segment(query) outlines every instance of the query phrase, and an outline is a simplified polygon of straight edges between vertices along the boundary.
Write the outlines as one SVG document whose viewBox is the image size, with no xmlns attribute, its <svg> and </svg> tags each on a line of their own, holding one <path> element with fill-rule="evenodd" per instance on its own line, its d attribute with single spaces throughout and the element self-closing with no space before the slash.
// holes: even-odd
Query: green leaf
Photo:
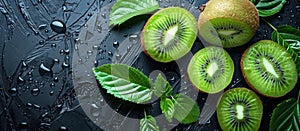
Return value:
<svg viewBox="0 0 300 131">
<path fill-rule="evenodd" d="M 157 126 L 156 121 L 151 115 L 147 115 L 147 116 L 144 117 L 146 118 L 141 119 L 140 124 L 140 131 L 159 131 L 159 127 Z"/>
<path fill-rule="evenodd" d="M 299 131 L 300 129 L 300 115 L 299 100 L 294 99 L 296 98 L 291 98 L 277 105 L 272 114 L 270 123 L 269 128 L 270 131 L 279 131 L 284 130 L 295 131 Z"/>
<path fill-rule="evenodd" d="M 264 17 L 272 16 L 273 15 L 279 12 L 280 12 L 280 11 L 283 7 L 286 2 L 286 0 L 249 0 L 256 5 L 256 8 L 258 11 L 259 16 Z"/>
<path fill-rule="evenodd" d="M 161 74 L 159 74 L 156 79 L 154 85 L 154 94 L 159 97 L 163 98 L 171 96 L 172 92 L 172 88 L 168 81 L 167 82 Z"/>
<path fill-rule="evenodd" d="M 282 26 L 280 26 L 276 29 L 273 31 L 272 36 L 272 40 L 275 41 L 285 47 L 287 50 L 292 56 L 297 67 L 298 73 L 299 78 L 300 76 L 300 31 L 290 26 L 286 25 Z"/>
<path fill-rule="evenodd" d="M 172 100 L 168 98 L 164 98 L 166 99 L 162 99 L 160 102 L 160 107 L 162 111 L 162 112 L 166 118 L 169 122 L 172 122 L 172 117 L 173 119 L 175 109 L 174 108 L 174 104 Z"/>
<path fill-rule="evenodd" d="M 194 122 L 196 122 L 198 119 L 200 114 L 200 110 L 199 107 L 195 101 L 189 97 L 183 94 L 176 94 L 173 99 L 174 103 L 175 103 L 174 106 L 175 111 L 174 112 L 174 117 L 180 122 L 184 124 L 188 124 Z"/>
<path fill-rule="evenodd" d="M 106 64 L 99 67 L 93 69 L 94 75 L 95 73 L 96 78 L 102 86 L 102 88 L 106 89 L 108 94 L 109 93 L 119 98 L 136 103 L 142 103 L 150 100 L 152 96 L 151 81 L 150 79 L 137 69 L 121 64 Z"/>
<path fill-rule="evenodd" d="M 110 26 L 115 25 L 119 25 L 126 21 L 127 20 L 135 16 L 136 16 L 152 12 L 158 9 L 159 7 L 159 5 L 157 1 L 155 0 L 117 0 L 117 1 L 112 7 L 110 13 L 110 20 L 109 24 Z"/>
</svg>

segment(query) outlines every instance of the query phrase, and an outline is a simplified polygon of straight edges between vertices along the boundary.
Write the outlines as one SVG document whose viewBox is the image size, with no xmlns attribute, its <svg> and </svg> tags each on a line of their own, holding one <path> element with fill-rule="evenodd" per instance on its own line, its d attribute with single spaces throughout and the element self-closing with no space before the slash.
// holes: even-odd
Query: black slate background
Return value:
<svg viewBox="0 0 300 131">
<path fill-rule="evenodd" d="M 58 0 L 21 0 L 17 1 L 7 0 L 2 0 L 0 3 L 0 54 L 0 70 L 1 74 L 0 79 L 0 130 L 92 130 L 102 130 L 91 121 L 85 114 L 76 99 L 76 94 L 73 89 L 72 78 L 72 69 L 70 65 L 75 48 L 75 44 L 81 29 L 85 28 L 85 23 L 101 8 L 115 1 L 109 0 L 66 0 L 62 1 Z M 260 20 L 260 26 L 258 31 L 251 41 L 247 44 L 241 47 L 227 49 L 231 56 L 235 62 L 235 72 L 233 81 L 227 89 L 238 87 L 248 87 L 241 75 L 239 64 L 242 52 L 251 44 L 263 39 L 271 39 L 271 35 L 272 29 L 264 22 Z M 154 70 L 162 70 L 166 75 L 171 84 L 175 85 L 174 90 L 179 91 L 180 89 L 172 79 L 180 80 L 179 70 L 175 62 L 165 64 L 157 63 L 142 53 L 139 57 L 131 66 L 138 68 L 148 75 Z M 264 18 L 275 26 L 288 24 L 300 30 L 300 1 L 294 0 L 287 0 L 286 4 L 281 12 L 273 16 Z M 138 31 L 145 21 L 150 15 L 144 15 L 119 27 L 113 28 L 105 42 L 96 52 L 101 52 L 101 49 L 108 50 L 116 50 L 110 45 L 115 41 L 124 39 L 123 37 L 131 34 L 126 34 L 127 30 Z M 280 102 L 291 97 L 296 97 L 299 90 L 299 81 L 297 85 L 288 95 L 281 98 L 273 99 L 260 96 L 264 105 L 264 113 L 260 130 L 268 130 L 269 123 L 272 111 L 276 106 Z M 197 123 L 186 125 L 178 125 L 172 130 L 221 130 L 217 121 L 216 115 L 213 115 L 209 122 L 203 126 Z M 117 103 L 121 101 L 116 99 L 102 91 L 102 95 L 112 108 L 117 110 L 121 114 L 125 114 L 130 103 L 125 103 L 120 107 Z M 67 25 L 67 32 L 63 34 L 58 34 L 51 29 L 50 24 L 52 20 L 62 20 Z M 97 55 L 95 66 L 111 62 L 110 56 L 106 54 L 93 53 Z M 156 106 L 150 107 L 146 107 L 147 112 L 155 116 L 161 114 L 156 103 Z M 141 118 L 143 107 L 137 106 L 137 110 L 133 110 L 130 117 L 137 118 Z M 41 75 L 39 67 L 41 63 L 51 68 L 52 72 Z M 199 106 L 202 107 L 207 95 L 199 93 L 197 99 Z M 203 46 L 198 38 L 193 48 L 192 53 L 198 52 Z M 206 2 L 198 0 L 188 0 L 194 7 L 198 7 Z M 136 23 L 137 27 L 132 23 Z M 37 87 L 40 91 L 36 91 Z"/>
</svg>

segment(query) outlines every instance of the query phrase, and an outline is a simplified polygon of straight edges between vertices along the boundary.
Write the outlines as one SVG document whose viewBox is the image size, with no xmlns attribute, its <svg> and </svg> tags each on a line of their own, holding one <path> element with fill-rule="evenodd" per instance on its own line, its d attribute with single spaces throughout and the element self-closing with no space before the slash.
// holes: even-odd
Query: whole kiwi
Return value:
<svg viewBox="0 0 300 131">
<path fill-rule="evenodd" d="M 250 41 L 256 32 L 258 28 L 259 24 L 259 19 L 258 12 L 254 4 L 248 0 L 211 0 L 205 4 L 204 11 L 200 15 L 198 21 L 199 32 L 202 39 L 211 44 L 219 46 L 226 48 L 234 47 L 243 45 Z"/>
</svg>

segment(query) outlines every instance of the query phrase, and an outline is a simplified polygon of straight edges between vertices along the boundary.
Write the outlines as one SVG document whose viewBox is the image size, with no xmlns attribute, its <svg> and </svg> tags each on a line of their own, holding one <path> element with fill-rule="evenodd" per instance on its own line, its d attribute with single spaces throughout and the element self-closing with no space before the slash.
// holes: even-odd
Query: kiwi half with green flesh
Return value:
<svg viewBox="0 0 300 131">
<path fill-rule="evenodd" d="M 219 46 L 226 48 L 234 47 L 243 45 L 250 41 L 255 34 L 258 28 L 259 24 L 259 19 L 258 12 L 254 4 L 248 0 L 211 0 L 207 2 L 203 12 L 200 15 L 198 21 L 199 32 L 202 39 L 211 44 Z"/>
<path fill-rule="evenodd" d="M 182 8 L 178 7 L 169 7 L 160 10 L 153 15 L 149 19 L 143 29 L 142 34 L 142 42 L 143 51 L 148 55 L 155 60 L 159 62 L 164 62 L 164 63 L 179 59 L 188 53 L 192 47 L 196 38 L 197 32 L 197 23 L 195 17 L 188 11 Z"/>
<path fill-rule="evenodd" d="M 254 44 L 247 49 L 244 53 L 241 60 L 241 69 L 245 79 L 249 86 L 251 86 L 255 90 L 261 94 L 265 96 L 272 97 L 279 97 L 283 96 L 292 90 L 296 84 L 298 79 L 296 65 L 293 60 L 290 54 L 286 50 L 286 49 L 277 43 L 269 40 L 263 40 Z"/>
<path fill-rule="evenodd" d="M 217 116 L 219 124 L 224 131 L 256 131 L 259 129 L 262 117 L 263 111 L 263 107 L 262 102 L 258 96 L 252 91 L 246 88 L 234 88 L 225 92 L 220 99 L 220 100 L 217 106 Z"/>
<path fill-rule="evenodd" d="M 202 49 L 195 54 L 194 55 L 190 61 L 189 65 L 188 66 L 188 75 L 191 82 L 191 83 L 201 91 L 207 93 L 213 94 L 221 91 L 229 85 L 232 79 L 234 71 L 234 66 L 233 61 L 230 56 L 224 49 L 217 47 L 216 47 L 210 46 L 212 47 L 207 47 Z"/>
</svg>

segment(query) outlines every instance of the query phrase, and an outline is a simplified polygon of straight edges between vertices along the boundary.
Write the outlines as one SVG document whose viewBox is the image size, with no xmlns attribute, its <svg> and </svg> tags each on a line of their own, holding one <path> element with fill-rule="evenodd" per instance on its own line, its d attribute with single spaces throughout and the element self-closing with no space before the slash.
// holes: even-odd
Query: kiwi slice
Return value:
<svg viewBox="0 0 300 131">
<path fill-rule="evenodd" d="M 225 48 L 240 46 L 245 44 L 252 39 L 258 28 L 259 24 L 259 18 L 258 13 L 254 4 L 248 0 L 211 0 L 207 2 L 203 12 L 200 15 L 198 20 L 199 32 L 202 39 L 211 44 L 219 46 L 223 46 Z"/>
<path fill-rule="evenodd" d="M 143 51 L 148 55 L 155 60 L 159 62 L 168 62 L 179 59 L 189 52 L 193 45 L 196 38 L 197 32 L 197 23 L 195 17 L 191 13 L 184 9 L 179 7 L 169 7 L 160 10 L 153 15 L 149 19 L 143 29 L 142 34 L 142 43 Z"/>
<path fill-rule="evenodd" d="M 207 47 L 202 49 L 195 54 L 192 58 L 188 66 L 188 75 L 191 82 L 191 83 L 201 91 L 206 93 L 210 93 L 211 94 L 219 92 L 225 88 L 229 85 L 232 79 L 234 71 L 234 66 L 233 61 L 230 56 L 224 49 L 217 47 L 216 47 L 210 46 L 212 47 Z"/>
<path fill-rule="evenodd" d="M 296 65 L 293 60 L 290 54 L 282 46 L 275 42 L 268 40 L 263 40 L 254 44 L 247 49 L 244 53 L 241 60 L 241 69 L 246 80 L 249 85 L 254 89 L 263 95 L 270 97 L 279 97 L 283 96 L 292 90 L 296 84 L 298 79 Z"/>
<path fill-rule="evenodd" d="M 220 99 L 220 100 L 217 106 L 217 115 L 218 121 L 223 131 L 256 131 L 259 129 L 262 117 L 263 111 L 263 107 L 262 102 L 258 96 L 252 91 L 246 88 L 234 88 L 225 92 Z"/>
</svg>

